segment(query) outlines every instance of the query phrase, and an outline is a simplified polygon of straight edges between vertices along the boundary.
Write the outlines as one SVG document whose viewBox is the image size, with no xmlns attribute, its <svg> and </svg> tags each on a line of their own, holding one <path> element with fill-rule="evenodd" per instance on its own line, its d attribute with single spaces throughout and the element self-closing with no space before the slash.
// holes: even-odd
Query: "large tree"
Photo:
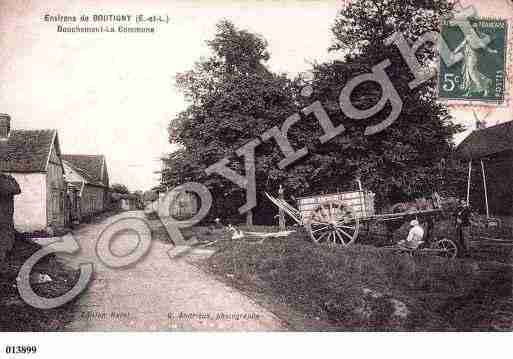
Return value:
<svg viewBox="0 0 513 359">
<path fill-rule="evenodd" d="M 270 56 L 267 50 L 267 43 L 262 37 L 244 30 L 237 29 L 231 22 L 223 21 L 218 24 L 216 36 L 208 44 L 212 52 L 212 57 L 197 62 L 193 70 L 176 75 L 177 86 L 182 90 L 190 104 L 188 108 L 171 121 L 169 128 L 169 138 L 172 143 L 182 145 L 181 149 L 171 154 L 167 160 L 168 165 L 163 175 L 166 186 L 174 186 L 190 181 L 204 183 L 215 197 L 210 216 L 231 219 L 238 216 L 237 210 L 245 201 L 245 192 L 230 181 L 218 175 L 206 176 L 205 168 L 224 158 L 231 158 L 232 168 L 243 175 L 244 166 L 234 154 L 238 148 L 262 134 L 266 130 L 283 122 L 285 118 L 296 111 L 296 107 L 293 83 L 283 75 L 273 73 L 264 65 Z M 276 174 L 276 164 L 281 159 L 278 151 L 274 151 L 272 143 L 266 143 L 259 146 L 257 150 L 256 178 L 258 191 L 276 190 L 280 177 L 286 176 L 285 171 L 280 171 L 280 176 Z M 259 218 L 265 217 L 266 209 L 261 207 Z M 296 138 L 301 135 L 300 131 L 295 131 Z"/>
</svg>

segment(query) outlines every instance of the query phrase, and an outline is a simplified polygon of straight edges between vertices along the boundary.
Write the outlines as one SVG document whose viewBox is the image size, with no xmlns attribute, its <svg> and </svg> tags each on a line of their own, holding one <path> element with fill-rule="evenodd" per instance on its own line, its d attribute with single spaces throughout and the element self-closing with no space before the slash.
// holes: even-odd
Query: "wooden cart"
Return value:
<svg viewBox="0 0 513 359">
<path fill-rule="evenodd" d="M 266 193 L 267 197 L 300 225 L 304 226 L 312 240 L 317 243 L 331 243 L 346 246 L 356 243 L 362 224 L 373 222 L 380 222 L 384 224 L 389 234 L 407 222 L 416 219 L 426 224 L 425 242 L 430 246 L 421 248 L 427 252 L 454 258 L 458 252 L 458 247 L 451 239 L 445 238 L 431 239 L 432 227 L 436 221 L 448 218 L 451 214 L 444 210 L 437 196 L 433 196 L 433 203 L 432 208 L 424 210 L 410 210 L 402 212 L 383 214 L 376 214 L 374 206 L 374 193 L 360 189 L 359 191 L 343 192 L 324 195 L 301 197 L 297 199 L 298 207 L 297 209 L 281 199 L 275 198 Z"/>
</svg>

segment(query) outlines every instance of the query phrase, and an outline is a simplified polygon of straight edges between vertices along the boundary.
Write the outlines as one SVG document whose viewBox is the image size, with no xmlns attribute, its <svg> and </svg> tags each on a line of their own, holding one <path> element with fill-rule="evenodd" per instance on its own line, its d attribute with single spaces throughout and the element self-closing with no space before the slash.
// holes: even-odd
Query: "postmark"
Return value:
<svg viewBox="0 0 513 359">
<path fill-rule="evenodd" d="M 454 19 L 450 20 L 444 20 L 441 25 L 441 35 L 454 56 L 462 56 L 459 61 L 451 65 L 440 59 L 438 91 L 440 100 L 454 100 L 472 103 L 479 102 L 493 104 L 500 104 L 504 102 L 506 90 L 505 88 L 507 72 L 507 58 L 508 50 L 507 46 L 508 28 L 508 22 L 502 19 L 482 18 L 472 18 L 465 20 Z M 465 21 L 470 24 L 471 28 L 465 27 Z"/>
</svg>

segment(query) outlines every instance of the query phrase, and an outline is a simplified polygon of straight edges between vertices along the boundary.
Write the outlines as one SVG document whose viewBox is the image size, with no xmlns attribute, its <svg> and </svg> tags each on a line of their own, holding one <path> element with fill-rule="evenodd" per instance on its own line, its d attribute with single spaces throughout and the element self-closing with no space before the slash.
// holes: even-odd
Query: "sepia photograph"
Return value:
<svg viewBox="0 0 513 359">
<path fill-rule="evenodd" d="M 294 332 L 298 343 L 318 337 L 326 353 L 365 356 L 371 341 L 380 333 L 399 343 L 416 339 L 420 343 L 402 352 L 411 355 L 439 339 L 457 353 L 462 344 L 450 345 L 451 338 L 476 346 L 482 332 L 510 341 L 513 322 L 513 0 L 0 0 L 0 357 L 55 357 L 59 338 L 69 338 L 67 354 L 86 337 L 92 344 L 115 332 L 128 356 L 132 345 L 142 351 L 143 335 L 154 333 L 148 340 L 168 344 L 184 331 L 194 347 L 203 333 L 246 333 L 245 341 L 264 333 L 269 341 Z M 340 350 L 354 339 L 362 352 Z M 101 338 L 72 335 L 86 332 L 102 333 Z M 90 344 L 84 353 L 100 354 L 99 347 Z M 60 334 L 45 345 L 42 337 Z M 508 355 L 494 346 L 497 355 Z"/>
</svg>

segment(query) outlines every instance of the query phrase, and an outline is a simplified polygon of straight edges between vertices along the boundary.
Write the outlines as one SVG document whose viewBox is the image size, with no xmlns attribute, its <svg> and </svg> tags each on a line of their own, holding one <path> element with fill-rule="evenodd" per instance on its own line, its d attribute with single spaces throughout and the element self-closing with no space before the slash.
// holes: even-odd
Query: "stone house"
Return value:
<svg viewBox="0 0 513 359">
<path fill-rule="evenodd" d="M 79 221 L 83 218 L 88 218 L 96 214 L 103 212 L 108 209 L 109 199 L 109 177 L 105 157 L 102 155 L 62 155 L 66 181 L 68 182 L 68 191 L 71 201 L 71 212 L 74 220 Z"/>
<path fill-rule="evenodd" d="M 11 130 L 11 117 L 0 113 L 0 172 L 13 176 L 21 188 L 21 194 L 15 197 L 14 204 L 14 227 L 20 232 L 27 232 L 42 231 L 50 229 L 57 230 L 63 228 L 66 224 L 66 186 L 64 179 L 59 140 L 57 130 L 53 129 L 35 130 Z"/>
</svg>

